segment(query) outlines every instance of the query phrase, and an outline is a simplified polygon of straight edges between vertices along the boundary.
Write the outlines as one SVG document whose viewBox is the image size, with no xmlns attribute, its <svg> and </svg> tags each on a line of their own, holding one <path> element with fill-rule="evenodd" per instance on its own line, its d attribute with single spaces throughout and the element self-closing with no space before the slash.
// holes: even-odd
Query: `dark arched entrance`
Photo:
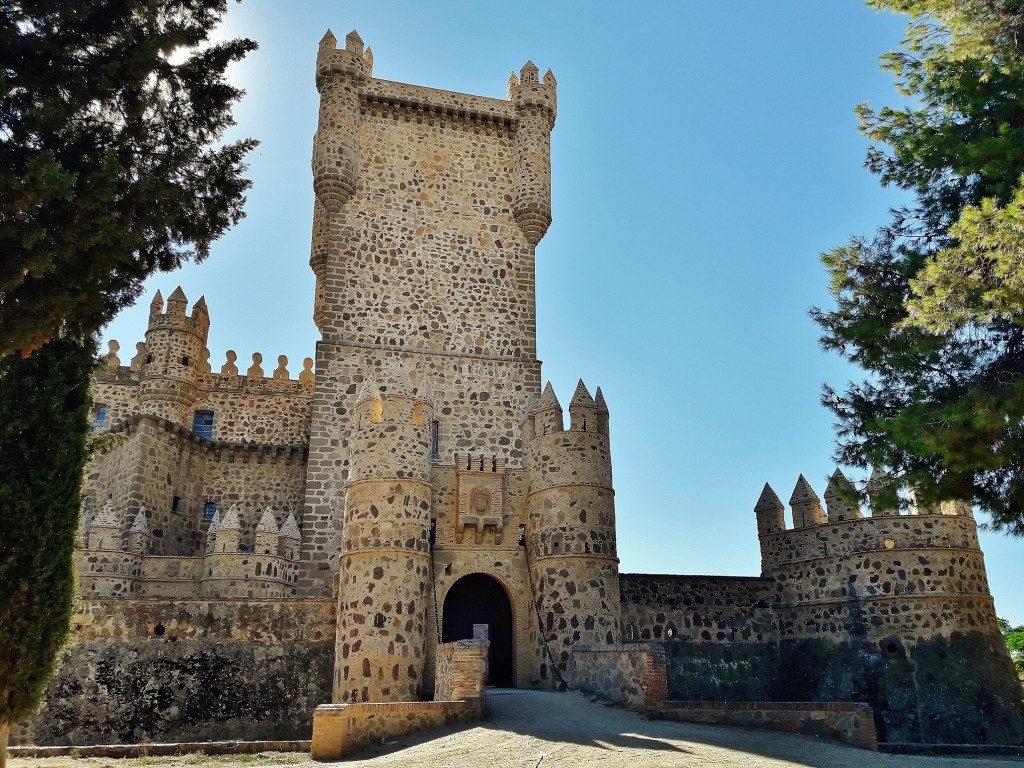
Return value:
<svg viewBox="0 0 1024 768">
<path fill-rule="evenodd" d="M 445 598 L 443 610 L 442 642 L 474 638 L 474 625 L 486 625 L 489 642 L 488 686 L 514 687 L 513 664 L 513 625 L 511 605 L 504 588 L 492 577 L 477 573 L 460 578 L 450 589 Z"/>
</svg>

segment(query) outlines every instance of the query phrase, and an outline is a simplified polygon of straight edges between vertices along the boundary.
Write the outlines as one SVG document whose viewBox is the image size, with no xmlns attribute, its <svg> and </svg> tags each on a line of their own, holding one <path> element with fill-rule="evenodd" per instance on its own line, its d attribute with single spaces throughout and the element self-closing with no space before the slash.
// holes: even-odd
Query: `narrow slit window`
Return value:
<svg viewBox="0 0 1024 768">
<path fill-rule="evenodd" d="M 439 421 L 433 420 L 430 425 L 430 451 L 432 460 L 436 460 L 440 458 L 439 453 L 439 438 L 440 426 Z"/>
</svg>

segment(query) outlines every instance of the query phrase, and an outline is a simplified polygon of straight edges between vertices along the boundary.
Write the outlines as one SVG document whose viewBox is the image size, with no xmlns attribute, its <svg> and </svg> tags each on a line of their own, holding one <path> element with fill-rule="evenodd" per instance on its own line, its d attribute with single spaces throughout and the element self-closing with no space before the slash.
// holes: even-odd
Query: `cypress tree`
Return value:
<svg viewBox="0 0 1024 768">
<path fill-rule="evenodd" d="M 0 746 L 0 768 L 3 766 L 9 726 L 29 717 L 38 705 L 66 641 L 74 596 L 73 553 L 88 429 L 89 400 L 87 381 L 95 365 L 95 341 L 58 337 L 27 357 L 16 354 L 0 359 Z"/>
</svg>

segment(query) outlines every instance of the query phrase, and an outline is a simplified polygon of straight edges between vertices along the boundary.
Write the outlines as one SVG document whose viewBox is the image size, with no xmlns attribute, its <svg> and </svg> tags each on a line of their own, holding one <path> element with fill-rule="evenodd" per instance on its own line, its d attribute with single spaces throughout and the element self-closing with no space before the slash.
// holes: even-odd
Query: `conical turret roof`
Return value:
<svg viewBox="0 0 1024 768">
<path fill-rule="evenodd" d="M 279 535 L 284 538 L 300 539 L 300 534 L 294 515 L 290 513 L 286 519 L 280 530 Z"/>
<path fill-rule="evenodd" d="M 364 380 L 357 393 L 356 402 L 357 405 L 367 400 L 376 400 L 382 403 L 382 398 L 380 393 L 380 389 L 374 377 L 367 375 Z"/>
<path fill-rule="evenodd" d="M 278 533 L 278 528 L 275 517 L 269 509 L 266 509 L 258 522 L 256 529 L 259 532 L 263 532 Z"/>
<path fill-rule="evenodd" d="M 149 531 L 148 522 L 144 507 L 139 509 L 129 530 L 130 533 L 142 533 L 148 535 Z"/>
<path fill-rule="evenodd" d="M 769 483 L 766 482 L 754 508 L 754 512 L 759 512 L 769 510 L 785 509 L 784 504 L 772 488 Z"/>
<path fill-rule="evenodd" d="M 596 407 L 599 412 L 608 413 L 608 409 L 601 387 L 597 386 L 595 393 L 595 403 Z"/>
<path fill-rule="evenodd" d="M 531 413 L 550 409 L 562 410 L 550 380 L 546 385 L 540 397 L 535 403 L 531 410 Z"/>
<path fill-rule="evenodd" d="M 120 516 L 116 511 L 112 499 L 108 499 L 104 504 L 99 512 L 92 521 L 92 527 L 116 528 L 120 526 Z"/>
<path fill-rule="evenodd" d="M 581 378 L 578 383 L 577 387 L 571 400 L 569 406 L 570 410 L 576 407 L 587 407 L 596 409 L 596 404 Z"/>
<path fill-rule="evenodd" d="M 227 530 L 236 530 L 240 531 L 242 527 L 240 522 L 239 509 L 237 505 L 231 507 L 219 524 L 218 531 Z"/>
<path fill-rule="evenodd" d="M 789 501 L 790 505 L 810 501 L 820 501 L 816 493 L 802 474 L 800 474 L 797 482 Z"/>
</svg>

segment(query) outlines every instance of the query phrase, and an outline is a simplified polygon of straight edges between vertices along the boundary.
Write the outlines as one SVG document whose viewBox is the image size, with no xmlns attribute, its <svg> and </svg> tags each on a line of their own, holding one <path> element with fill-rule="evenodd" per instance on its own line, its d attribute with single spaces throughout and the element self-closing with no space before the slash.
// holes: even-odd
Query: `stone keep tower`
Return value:
<svg viewBox="0 0 1024 768">
<path fill-rule="evenodd" d="M 340 49 L 329 31 L 320 43 L 315 76 L 321 99 L 312 163 L 316 198 L 310 263 L 316 277 L 314 319 L 322 335 L 317 352 L 303 529 L 300 594 L 321 595 L 328 589 L 342 539 L 346 489 L 356 462 L 351 434 L 356 397 L 368 378 L 408 381 L 420 391 L 430 391 L 433 404 L 430 455 L 448 459 L 457 451 L 502 457 L 513 469 L 521 466 L 524 452 L 520 430 L 528 405 L 540 392 L 540 362 L 536 359 L 534 249 L 550 224 L 550 134 L 556 114 L 556 83 L 550 70 L 542 79 L 531 62 L 509 80 L 508 99 L 485 98 L 372 78 L 373 57 L 356 32 L 349 33 Z"/>
</svg>

